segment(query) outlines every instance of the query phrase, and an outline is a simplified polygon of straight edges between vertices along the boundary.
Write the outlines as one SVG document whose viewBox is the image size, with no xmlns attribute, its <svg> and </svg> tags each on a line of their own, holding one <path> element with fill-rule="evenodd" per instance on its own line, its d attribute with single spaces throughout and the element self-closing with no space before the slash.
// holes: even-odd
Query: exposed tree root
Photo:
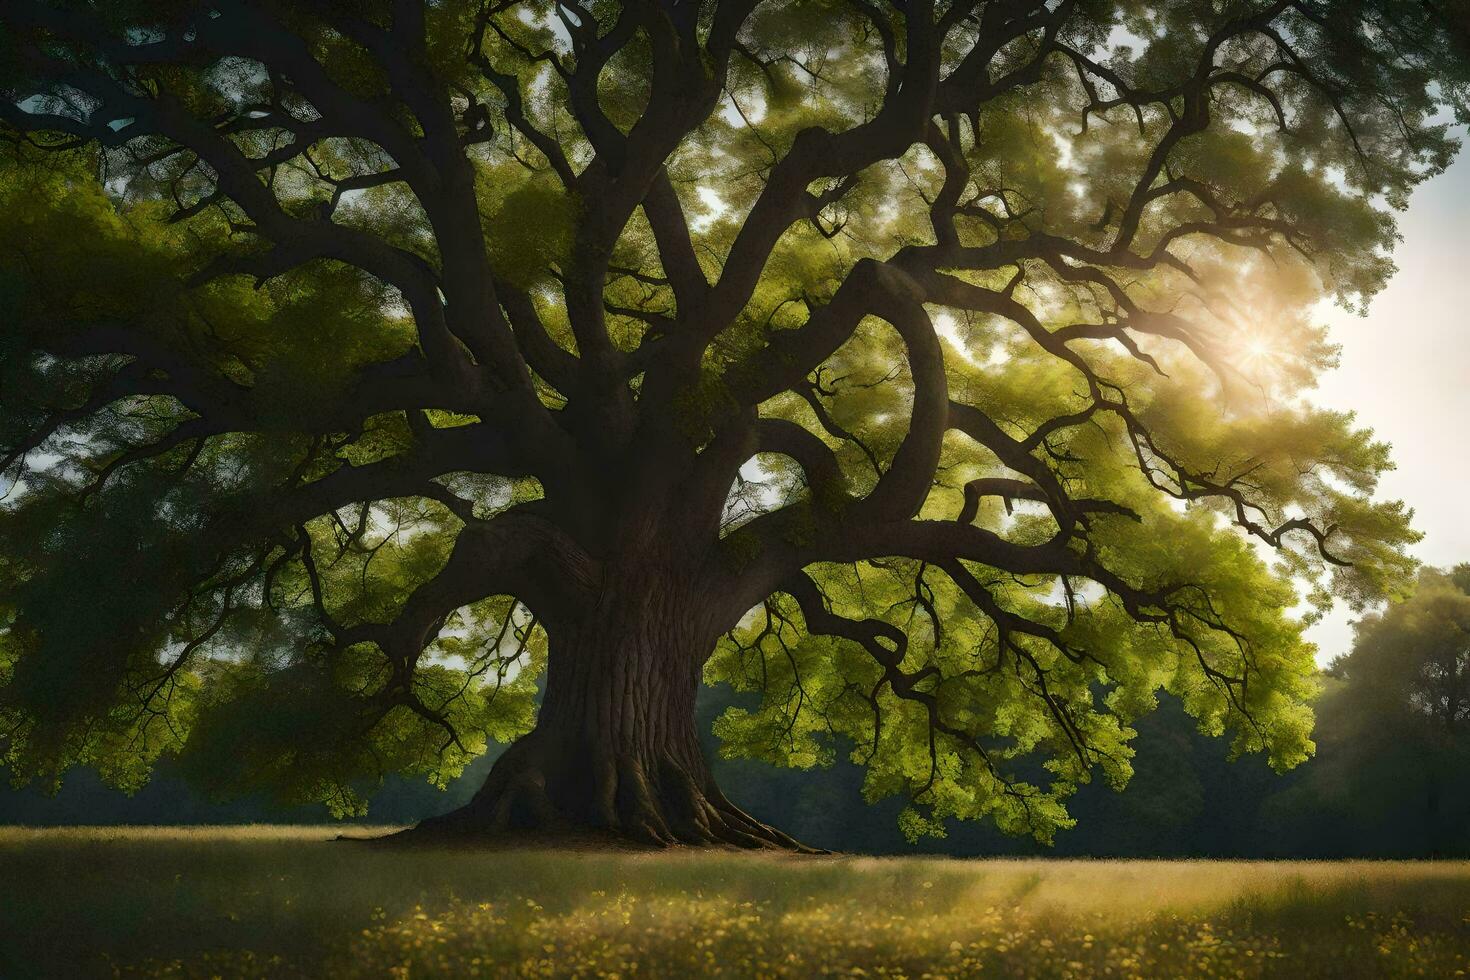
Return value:
<svg viewBox="0 0 1470 980">
<path fill-rule="evenodd" d="M 772 850 L 809 854 L 823 853 L 750 816 L 727 799 L 710 778 L 700 759 L 692 765 L 669 754 L 659 754 L 651 767 L 631 755 L 614 760 L 588 760 L 576 768 L 549 765 L 536 744 L 522 740 L 497 762 L 484 786 L 469 804 L 448 814 L 432 818 L 387 839 L 397 843 L 419 844 L 460 843 L 473 846 L 553 846 L 655 849 L 685 846 Z"/>
</svg>

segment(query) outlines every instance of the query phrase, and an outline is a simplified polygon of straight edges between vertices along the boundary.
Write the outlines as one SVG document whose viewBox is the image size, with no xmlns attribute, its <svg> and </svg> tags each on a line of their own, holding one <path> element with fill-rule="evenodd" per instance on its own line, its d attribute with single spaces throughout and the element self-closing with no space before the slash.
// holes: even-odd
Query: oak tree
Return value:
<svg viewBox="0 0 1470 980">
<path fill-rule="evenodd" d="M 0 470 L 0 754 L 13 777 L 51 779 L 80 763 L 130 787 L 166 752 L 214 792 L 270 791 L 352 812 L 387 770 L 446 780 L 493 741 L 514 741 L 471 804 L 420 832 L 604 833 L 647 841 L 794 846 L 720 794 L 692 723 L 701 678 L 753 695 L 716 724 L 727 753 L 810 767 L 845 752 L 866 766 L 869 797 L 905 794 L 910 835 L 976 816 L 1045 838 L 1069 823 L 1063 801 L 1082 781 L 1128 779 L 1131 724 L 1167 688 L 1208 731 L 1289 767 L 1309 754 L 1313 660 L 1296 605 L 1367 604 L 1398 591 L 1410 571 L 1408 511 L 1372 496 L 1388 450 L 1351 418 L 1302 398 L 1335 353 L 1313 315 L 1323 299 L 1361 305 L 1390 276 L 1395 208 L 1453 156 L 1450 122 L 1466 109 L 1465 5 L 1457 0 L 633 0 L 7 0 L 0 12 L 0 309 Z"/>
</svg>

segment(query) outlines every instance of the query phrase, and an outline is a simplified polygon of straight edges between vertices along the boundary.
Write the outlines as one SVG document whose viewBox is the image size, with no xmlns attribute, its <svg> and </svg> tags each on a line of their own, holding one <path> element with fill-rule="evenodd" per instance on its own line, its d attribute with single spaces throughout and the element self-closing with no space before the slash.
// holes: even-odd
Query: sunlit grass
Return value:
<svg viewBox="0 0 1470 980">
<path fill-rule="evenodd" d="M 329 842 L 333 828 L 241 828 L 0 831 L 0 976 L 402 976 L 972 976 L 1451 976 L 1470 968 L 1470 866 L 1464 863 L 1166 862 L 800 858 L 708 852 L 632 854 L 407 850 Z"/>
</svg>

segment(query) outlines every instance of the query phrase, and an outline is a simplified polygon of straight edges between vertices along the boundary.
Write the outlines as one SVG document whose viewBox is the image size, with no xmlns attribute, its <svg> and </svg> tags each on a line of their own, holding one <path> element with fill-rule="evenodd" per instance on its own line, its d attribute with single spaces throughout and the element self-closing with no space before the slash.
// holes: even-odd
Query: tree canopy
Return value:
<svg viewBox="0 0 1470 980">
<path fill-rule="evenodd" d="M 1442 856 L 1464 854 L 1470 847 L 1465 831 L 1470 799 L 1463 777 L 1470 747 L 1465 728 L 1470 672 L 1470 565 L 1447 569 L 1422 568 L 1412 595 L 1384 610 L 1366 615 L 1356 625 L 1354 647 L 1328 665 L 1320 708 L 1320 754 L 1295 785 L 1267 808 L 1267 817 L 1280 825 L 1284 835 L 1328 855 L 1351 853 L 1378 856 Z"/>
<path fill-rule="evenodd" d="M 219 792 L 266 789 L 350 812 L 389 770 L 449 778 L 487 746 L 532 731 L 492 772 L 486 807 L 500 823 L 566 816 L 655 841 L 771 839 L 717 793 L 688 728 L 698 676 L 760 695 L 716 724 L 727 753 L 810 767 L 846 752 L 865 766 L 868 797 L 907 796 L 906 833 L 942 833 L 945 819 L 981 817 L 1046 838 L 1069 822 L 1063 800 L 1095 774 L 1125 783 L 1134 721 L 1168 689 L 1204 729 L 1288 768 L 1310 753 L 1313 654 L 1295 607 L 1364 606 L 1401 592 L 1412 574 L 1408 509 L 1373 496 L 1389 450 L 1352 418 L 1301 397 L 1336 354 L 1314 314 L 1323 300 L 1362 305 L 1392 274 L 1393 212 L 1456 151 L 1449 124 L 1470 117 L 1465 4 L 1395 0 L 1228 2 L 753 0 L 10 1 L 0 13 L 0 309 L 0 464 L 9 493 L 0 509 L 0 758 L 17 778 L 51 778 L 81 762 L 134 786 L 163 752 Z"/>
<path fill-rule="evenodd" d="M 1332 661 L 1331 674 L 1352 684 L 1367 714 L 1398 721 L 1394 727 L 1424 727 L 1454 736 L 1470 716 L 1470 565 L 1461 565 L 1449 570 L 1423 569 L 1412 597 L 1356 623 L 1356 640 L 1352 651 Z"/>
</svg>

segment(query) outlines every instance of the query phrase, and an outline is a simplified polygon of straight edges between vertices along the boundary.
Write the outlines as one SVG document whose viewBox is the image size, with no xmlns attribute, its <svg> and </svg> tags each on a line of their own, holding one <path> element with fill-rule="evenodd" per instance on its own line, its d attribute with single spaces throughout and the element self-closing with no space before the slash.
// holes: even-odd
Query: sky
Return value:
<svg viewBox="0 0 1470 980">
<path fill-rule="evenodd" d="M 1398 224 L 1402 240 L 1394 256 L 1399 271 L 1363 317 L 1335 309 L 1327 317 L 1333 340 L 1342 347 L 1340 368 L 1324 377 L 1313 400 L 1327 407 L 1355 410 L 1359 422 L 1393 445 L 1397 469 L 1383 479 L 1381 495 L 1406 501 L 1415 511 L 1414 526 L 1426 536 L 1412 551 L 1424 563 L 1441 566 L 1470 561 L 1470 513 L 1465 506 L 1470 490 L 1470 290 L 1470 152 L 1466 150 L 1449 170 L 1419 187 Z M 1340 608 L 1309 632 L 1323 664 L 1351 647 L 1353 614 Z"/>
</svg>

